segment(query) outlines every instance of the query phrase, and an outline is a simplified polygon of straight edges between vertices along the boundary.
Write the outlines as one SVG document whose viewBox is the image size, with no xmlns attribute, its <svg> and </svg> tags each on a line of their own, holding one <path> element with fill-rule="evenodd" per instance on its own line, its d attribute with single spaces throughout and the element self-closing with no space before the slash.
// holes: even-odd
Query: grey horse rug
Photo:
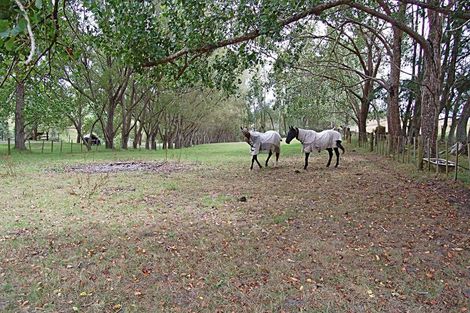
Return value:
<svg viewBox="0 0 470 313">
<path fill-rule="evenodd" d="M 251 145 L 251 155 L 258 155 L 260 151 L 270 151 L 273 153 L 280 153 L 280 147 L 281 137 L 278 132 L 274 131 L 268 131 L 264 133 L 253 131 L 249 131 L 250 135 Z"/>
<path fill-rule="evenodd" d="M 312 130 L 299 129 L 298 136 L 298 140 L 302 143 L 303 147 L 303 152 L 308 153 L 315 151 L 319 151 L 330 148 L 337 148 L 337 143 L 336 145 L 337 140 L 341 140 L 341 134 L 334 130 L 325 130 L 321 132 L 316 132 Z"/>
</svg>

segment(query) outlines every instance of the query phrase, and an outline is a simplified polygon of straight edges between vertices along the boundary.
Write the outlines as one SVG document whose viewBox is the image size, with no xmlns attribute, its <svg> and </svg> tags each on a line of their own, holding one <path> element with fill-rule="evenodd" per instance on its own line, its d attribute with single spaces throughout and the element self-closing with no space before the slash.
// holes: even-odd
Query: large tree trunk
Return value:
<svg viewBox="0 0 470 313">
<path fill-rule="evenodd" d="M 24 117 L 23 112 L 24 114 L 25 98 L 25 86 L 24 81 L 18 81 L 16 88 L 16 97 L 15 120 L 15 149 L 22 150 L 26 150 L 25 139 L 25 124 Z"/>
<path fill-rule="evenodd" d="M 367 119 L 369 111 L 370 103 L 370 95 L 372 91 L 372 87 L 373 82 L 371 80 L 367 80 L 364 84 L 360 110 L 358 118 L 359 139 L 360 143 L 364 143 L 367 142 L 367 130 L 366 126 L 367 124 Z M 369 65 L 369 68 L 373 67 Z"/>
<path fill-rule="evenodd" d="M 410 141 L 413 137 L 417 137 L 419 135 L 421 127 L 421 111 L 422 91 L 421 84 L 423 80 L 423 47 L 415 41 L 413 43 L 414 47 L 413 62 L 413 69 L 412 76 L 415 81 L 416 85 L 416 94 L 414 94 L 414 106 L 412 112 L 412 118 L 409 125 L 408 134 Z M 425 26 L 425 20 L 424 16 L 420 22 L 420 10 L 416 10 L 415 14 L 414 27 L 414 31 L 417 32 L 420 24 L 421 26 L 420 34 L 423 35 Z M 417 65 L 416 67 L 416 53 L 419 48 Z M 413 97 L 413 93 L 410 93 L 410 97 Z"/>
<path fill-rule="evenodd" d="M 77 132 L 76 142 L 77 144 L 81 143 L 83 135 L 82 132 L 82 120 L 80 119 L 76 120 L 78 121 L 73 120 L 74 125 Z"/>
<path fill-rule="evenodd" d="M 439 102 L 440 98 L 441 86 L 440 75 L 441 71 L 440 56 L 441 58 L 440 46 L 442 34 L 442 18 L 441 14 L 432 10 L 427 10 L 428 16 L 429 33 L 428 40 L 430 46 L 424 54 L 424 70 L 422 96 L 421 121 L 422 134 L 423 140 L 422 139 L 423 148 L 426 147 L 425 151 L 431 150 L 431 155 L 435 155 L 436 142 L 437 138 L 438 126 Z M 422 169 L 423 162 L 421 158 L 419 166 Z"/>
<path fill-rule="evenodd" d="M 416 102 L 416 96 L 415 96 L 413 91 L 409 89 L 408 94 L 408 100 L 406 109 L 404 113 L 403 118 L 402 135 L 405 136 L 409 137 L 413 137 L 411 133 L 412 131 L 413 113 L 414 109 L 413 102 Z M 415 64 L 416 62 L 416 43 L 415 45 L 413 55 L 413 59 L 412 63 Z M 414 79 L 415 75 L 415 67 L 413 64 L 412 71 L 412 76 Z"/>
<path fill-rule="evenodd" d="M 444 118 L 443 123 L 441 128 L 441 132 L 440 141 L 443 142 L 445 141 L 445 138 L 447 130 L 448 124 L 449 113 L 449 109 L 446 105 L 443 109 L 444 109 Z"/>
<path fill-rule="evenodd" d="M 126 150 L 128 149 L 128 145 L 129 137 L 130 137 L 128 132 L 124 132 L 123 130 L 121 140 L 121 148 Z"/>
<path fill-rule="evenodd" d="M 121 148 L 125 150 L 129 149 L 128 148 L 128 144 L 130 133 L 130 120 L 130 116 L 125 112 L 126 110 L 125 106 L 123 104 L 122 112 L 122 116 L 121 135 Z"/>
<path fill-rule="evenodd" d="M 139 123 L 138 127 L 135 127 L 134 129 L 134 133 L 133 148 L 136 149 L 141 144 L 142 132 L 143 126 L 142 128 L 142 123 Z"/>
<path fill-rule="evenodd" d="M 464 105 L 459 121 L 457 125 L 456 134 L 456 141 L 458 142 L 467 143 L 468 141 L 467 126 L 470 115 L 470 98 L 468 98 Z"/>
<path fill-rule="evenodd" d="M 442 127 L 441 136 L 441 140 L 445 139 L 446 132 L 448 124 L 448 120 L 447 122 L 453 96 L 453 93 L 451 92 L 455 82 L 455 74 L 458 55 L 461 39 L 462 29 L 460 20 L 455 22 L 450 25 L 456 25 L 452 27 L 457 29 L 453 33 L 453 37 L 454 39 L 451 54 L 450 62 L 449 66 L 446 66 L 447 72 L 447 79 L 445 80 L 445 84 L 441 100 L 440 106 L 445 109 L 445 117 L 446 119 Z"/>
<path fill-rule="evenodd" d="M 150 134 L 151 149 L 153 150 L 157 150 L 157 146 L 156 139 L 157 134 L 158 133 L 154 132 Z"/>
<path fill-rule="evenodd" d="M 455 131 L 457 127 L 458 122 L 457 117 L 461 95 L 460 93 L 459 93 L 454 101 L 453 109 L 452 112 L 451 125 L 449 131 L 448 138 L 448 142 L 452 144 L 453 142 L 454 144 L 455 135 Z"/>
<path fill-rule="evenodd" d="M 150 136 L 148 132 L 146 131 L 145 130 L 146 137 L 145 148 L 146 150 L 150 150 Z"/>
<path fill-rule="evenodd" d="M 396 27 L 393 27 L 393 37 L 392 52 L 390 68 L 389 94 L 388 113 L 388 130 L 390 135 L 392 139 L 398 138 L 401 133 L 400 123 L 399 102 L 400 71 L 401 63 L 401 48 L 403 31 L 402 31 Z M 395 139 L 390 142 L 394 143 Z M 392 143 L 392 148 L 395 148 L 393 144 Z M 402 5 L 402 6 L 404 10 L 404 6 Z"/>
<path fill-rule="evenodd" d="M 112 104 L 112 99 L 109 99 L 110 102 L 108 104 L 107 117 L 104 131 L 105 133 L 105 145 L 106 149 L 113 149 L 114 147 L 114 143 L 113 145 L 114 139 L 114 120 L 115 106 L 113 102 Z"/>
<path fill-rule="evenodd" d="M 368 111 L 366 111 L 366 107 L 365 105 L 361 105 L 361 109 L 360 111 L 358 123 L 359 137 L 359 142 L 361 143 L 363 143 L 367 142 L 367 131 L 366 127 L 367 123 L 367 115 Z"/>
</svg>

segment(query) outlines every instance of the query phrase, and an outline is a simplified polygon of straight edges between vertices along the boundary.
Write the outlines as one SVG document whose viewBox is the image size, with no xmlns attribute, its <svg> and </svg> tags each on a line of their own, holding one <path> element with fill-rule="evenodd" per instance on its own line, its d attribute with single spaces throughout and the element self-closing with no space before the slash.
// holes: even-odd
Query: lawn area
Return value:
<svg viewBox="0 0 470 313">
<path fill-rule="evenodd" d="M 308 171 L 302 171 L 303 159 L 299 144 L 283 145 L 278 166 L 249 171 L 250 159 L 248 145 L 240 143 L 200 145 L 186 149 L 149 151 L 141 150 L 80 152 L 79 146 L 72 147 L 72 153 L 47 152 L 18 153 L 0 158 L 0 222 L 0 312 L 470 312 L 470 191 L 468 187 L 415 173 L 411 165 L 397 163 L 374 154 L 362 153 L 347 146 L 338 168 L 325 168 L 328 153 L 312 154 Z M 152 171 L 113 171 L 109 173 L 86 173 L 74 171 L 87 163 L 103 165 L 120 161 L 158 163 Z M 259 160 L 263 165 L 266 156 L 262 155 Z M 0 146 L 0 154 L 7 148 Z"/>
</svg>

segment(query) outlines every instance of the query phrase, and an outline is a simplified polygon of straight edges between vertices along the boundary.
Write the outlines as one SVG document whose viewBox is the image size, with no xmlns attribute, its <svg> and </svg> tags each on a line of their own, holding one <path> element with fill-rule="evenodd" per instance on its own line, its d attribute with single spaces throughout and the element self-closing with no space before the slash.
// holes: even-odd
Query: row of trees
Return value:
<svg viewBox="0 0 470 313">
<path fill-rule="evenodd" d="M 467 129 L 470 89 L 469 65 L 468 32 L 468 18 L 461 17 L 458 13 L 465 7 L 462 2 L 449 5 L 448 10 L 454 10 L 452 14 L 442 15 L 431 9 L 425 10 L 420 6 L 406 5 L 406 1 L 399 1 L 394 7 L 387 3 L 378 1 L 383 13 L 375 9 L 356 4 L 352 5 L 358 11 L 338 12 L 332 16 L 325 17 L 322 22 L 323 29 L 318 29 L 318 24 L 308 25 L 304 31 L 291 37 L 293 42 L 301 46 L 301 52 L 292 55 L 290 49 L 282 49 L 278 74 L 282 86 L 301 80 L 301 86 L 307 86 L 306 92 L 312 92 L 311 85 L 315 86 L 319 94 L 316 98 L 327 97 L 335 106 L 330 106 L 330 112 L 338 111 L 336 105 L 338 97 L 342 99 L 343 110 L 358 126 L 361 140 L 366 140 L 366 123 L 372 111 L 378 118 L 383 110 L 387 114 L 388 130 L 392 137 L 405 136 L 416 136 L 421 131 L 425 139 L 430 141 L 434 148 L 437 137 L 438 116 L 442 117 L 444 121 L 441 131 L 441 140 L 447 133 L 452 141 L 455 136 L 458 141 L 466 142 L 468 136 Z M 292 88 L 295 97 L 302 97 L 296 88 Z M 450 126 L 447 122 L 449 116 L 453 118 Z M 324 84 L 329 86 L 325 92 Z M 410 25 L 404 24 L 406 20 Z"/>
<path fill-rule="evenodd" d="M 337 124 L 357 123 L 361 140 L 366 140 L 366 122 L 371 117 L 387 116 L 388 131 L 392 137 L 422 135 L 434 148 L 438 135 L 438 116 L 446 117 L 441 136 L 447 133 L 461 141 L 467 140 L 467 122 L 470 114 L 468 64 L 469 4 L 463 1 L 413 0 L 354 1 L 350 0 L 322 1 L 186 1 L 165 0 L 161 1 L 59 1 L 48 3 L 36 0 L 23 6 L 19 1 L 2 1 L 4 13 L 0 20 L 0 46 L 2 50 L 1 96 L 8 103 L 15 98 L 17 141 L 21 144 L 22 118 L 29 113 L 25 104 L 28 94 L 34 94 L 31 111 L 54 104 L 65 111 L 81 137 L 84 124 L 87 131 L 101 128 L 107 148 L 112 148 L 114 140 L 119 131 L 124 149 L 130 136 L 138 143 L 145 133 L 149 147 L 154 146 L 157 135 L 166 145 L 173 144 L 179 146 L 202 141 L 217 134 L 227 134 L 217 140 L 230 140 L 237 128 L 226 121 L 251 122 L 262 128 L 284 127 L 289 123 L 321 128 Z M 239 80 L 246 82 L 241 73 L 250 67 L 270 71 L 269 78 L 252 81 L 245 98 L 227 97 L 237 93 Z M 275 100 L 271 103 L 266 101 L 266 90 L 273 91 Z M 446 124 L 448 116 L 452 118 L 451 125 Z M 246 113 L 242 119 L 232 117 Z"/>
<path fill-rule="evenodd" d="M 240 99 L 210 84 L 182 77 L 183 71 L 174 72 L 172 68 L 165 69 L 143 70 L 121 55 L 110 51 L 109 42 L 102 41 L 102 31 L 96 22 L 103 12 L 88 3 L 68 2 L 43 3 L 38 1 L 30 4 L 27 12 L 30 20 L 44 18 L 35 26 L 42 27 L 46 33 L 53 32 L 50 36 L 42 37 L 39 31 L 28 38 L 27 25 L 22 17 L 23 11 L 19 6 L 12 4 L 8 6 L 12 21 L 8 24 L 8 19 L 1 19 L 2 75 L 0 98 L 2 102 L 1 121 L 7 121 L 13 114 L 15 118 L 15 148 L 26 150 L 25 139 L 41 130 L 53 128 L 60 129 L 73 125 L 77 133 L 76 142 L 82 142 L 86 134 L 96 132 L 103 138 L 106 148 L 114 148 L 117 139 L 122 149 L 127 149 L 130 141 L 135 148 L 144 142 L 146 149 L 157 149 L 157 138 L 164 147 L 177 148 L 194 144 L 236 140 L 237 130 L 241 122 L 242 108 Z M 41 51 L 33 60 L 26 60 L 28 48 L 24 43 L 35 40 L 34 50 Z M 52 22 L 45 22 L 44 16 L 50 18 Z"/>
</svg>

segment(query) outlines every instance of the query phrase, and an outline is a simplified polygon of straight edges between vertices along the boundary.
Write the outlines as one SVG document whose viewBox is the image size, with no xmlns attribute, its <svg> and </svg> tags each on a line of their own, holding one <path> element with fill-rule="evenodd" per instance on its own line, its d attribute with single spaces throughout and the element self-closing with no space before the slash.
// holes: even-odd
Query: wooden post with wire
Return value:
<svg viewBox="0 0 470 313">
<path fill-rule="evenodd" d="M 469 165 L 468 171 L 469 177 L 470 175 L 470 143 L 467 143 L 467 147 L 468 163 L 468 167 Z"/>
<path fill-rule="evenodd" d="M 402 143 L 400 147 L 402 156 L 402 163 L 405 163 L 405 144 L 406 140 L 405 137 L 402 137 Z"/>
<path fill-rule="evenodd" d="M 418 142 L 417 161 L 417 166 L 419 170 L 424 170 L 423 158 L 424 156 L 424 141 L 422 136 L 418 136 Z"/>
<path fill-rule="evenodd" d="M 436 163 L 437 161 L 436 166 L 436 175 L 440 174 L 439 173 L 439 148 L 438 141 L 436 138 Z"/>
<path fill-rule="evenodd" d="M 448 144 L 448 140 L 446 140 L 445 143 L 446 157 L 445 155 L 446 161 L 446 178 L 448 178 L 449 172 L 449 165 Z"/>
<path fill-rule="evenodd" d="M 427 150 L 428 154 L 427 152 L 428 164 L 428 172 L 432 171 L 431 170 L 431 165 L 430 161 L 431 151 L 430 142 L 430 138 L 428 138 L 427 141 L 427 148 L 428 148 Z"/>
</svg>

